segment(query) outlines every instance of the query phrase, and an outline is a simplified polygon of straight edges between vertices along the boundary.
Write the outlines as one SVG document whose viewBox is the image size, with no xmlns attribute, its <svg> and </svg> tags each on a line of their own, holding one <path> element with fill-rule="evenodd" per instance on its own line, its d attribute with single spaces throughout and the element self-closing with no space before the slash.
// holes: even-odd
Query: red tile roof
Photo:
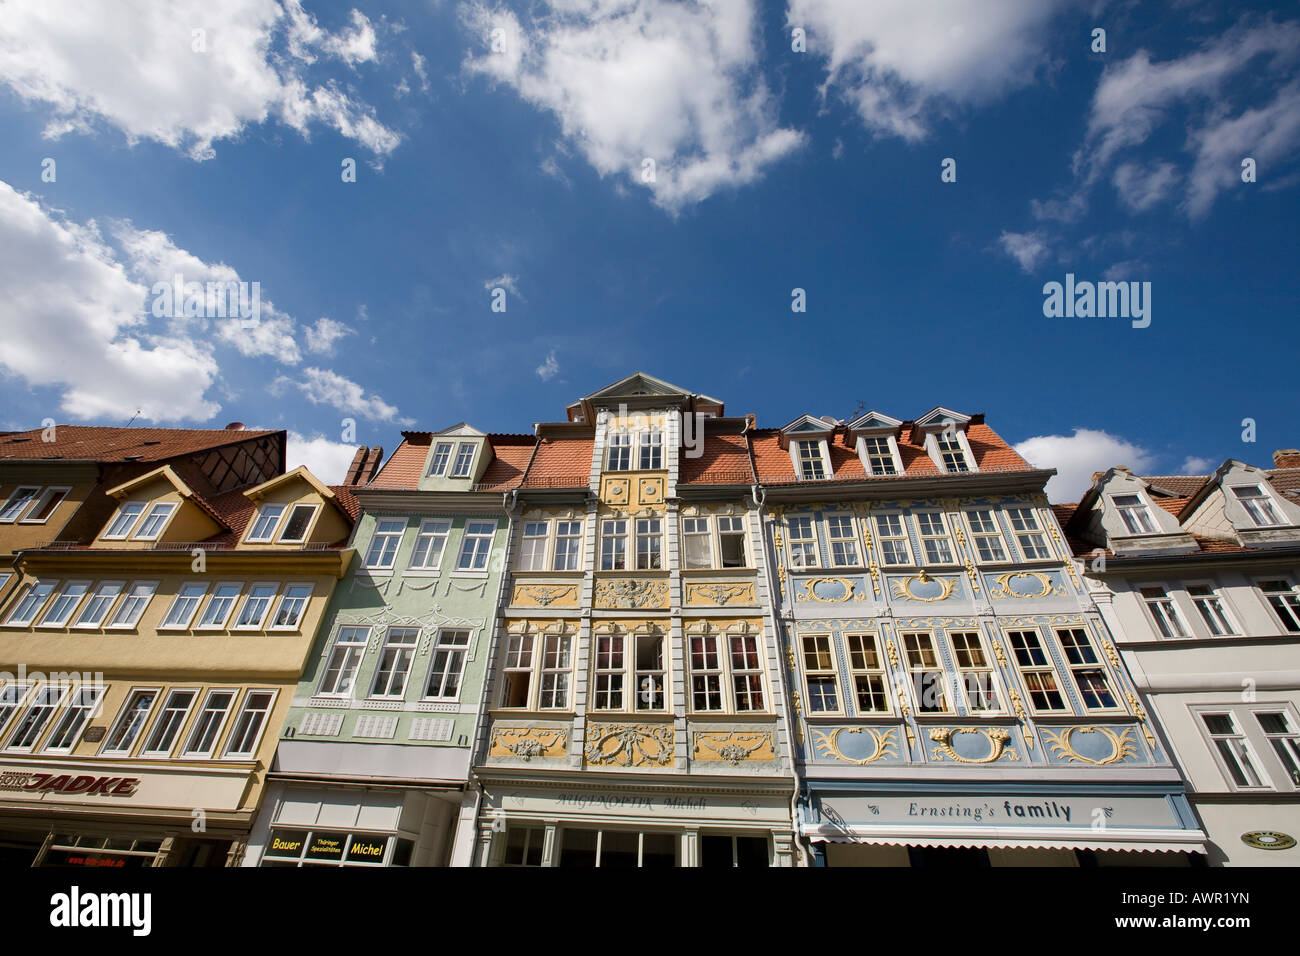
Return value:
<svg viewBox="0 0 1300 956">
<path fill-rule="evenodd" d="M 588 486 L 590 479 L 594 441 L 592 437 L 550 437 L 540 439 L 531 463 L 521 484 L 524 488 L 567 488 Z"/>
<path fill-rule="evenodd" d="M 749 458 L 746 436 L 741 434 L 718 434 L 705 436 L 699 457 L 690 457 L 690 449 L 682 448 L 679 454 L 679 481 L 683 483 L 710 484 L 753 484 L 755 480 Z"/>
<path fill-rule="evenodd" d="M 429 433 L 410 433 L 405 435 L 403 440 L 368 485 L 370 488 L 401 490 L 416 488 L 423 474 L 423 469 L 427 459 L 430 442 Z"/>
<path fill-rule="evenodd" d="M 127 461 L 158 462 L 174 457 L 262 437 L 278 437 L 283 443 L 285 431 L 263 430 L 132 428 L 70 425 L 57 425 L 54 430 L 55 442 L 44 442 L 42 428 L 0 436 L 0 460 L 92 460 L 102 462 L 123 462 Z"/>
<path fill-rule="evenodd" d="M 360 514 L 360 506 L 352 491 L 361 486 L 346 485 L 329 485 L 330 490 L 334 492 L 338 503 L 355 524 Z"/>
<path fill-rule="evenodd" d="M 509 434 L 490 434 L 486 436 L 494 456 L 476 485 L 477 490 L 508 490 L 518 486 L 532 453 L 536 439 L 531 435 Z M 416 490 L 423 476 L 433 432 L 403 432 L 403 440 L 376 476 L 366 487 L 385 490 Z"/>
<path fill-rule="evenodd" d="M 488 435 L 495 457 L 485 470 L 477 485 L 480 490 L 509 490 L 519 486 L 532 455 L 537 440 L 531 435 Z"/>
</svg>

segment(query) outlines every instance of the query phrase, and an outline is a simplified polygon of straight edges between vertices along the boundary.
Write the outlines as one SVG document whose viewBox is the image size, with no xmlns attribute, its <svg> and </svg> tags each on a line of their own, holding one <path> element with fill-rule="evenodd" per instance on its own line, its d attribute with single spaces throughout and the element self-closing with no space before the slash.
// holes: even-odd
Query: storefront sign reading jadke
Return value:
<svg viewBox="0 0 1300 956">
<path fill-rule="evenodd" d="M 141 781 L 137 778 L 81 775 L 56 774 L 19 771 L 0 772 L 0 791 L 47 792 L 112 796 L 133 796 Z"/>
</svg>

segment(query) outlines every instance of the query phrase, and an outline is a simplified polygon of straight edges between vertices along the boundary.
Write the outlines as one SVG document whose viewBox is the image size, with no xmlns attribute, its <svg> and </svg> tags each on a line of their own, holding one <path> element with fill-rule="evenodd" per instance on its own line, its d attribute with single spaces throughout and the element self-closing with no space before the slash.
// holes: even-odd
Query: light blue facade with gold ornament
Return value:
<svg viewBox="0 0 1300 956">
<path fill-rule="evenodd" d="M 850 424 L 805 416 L 779 432 L 754 438 L 777 611 L 801 784 L 796 829 L 817 862 L 826 865 L 981 866 L 1131 864 L 1137 852 L 1151 851 L 1143 860 L 1184 866 L 1205 848 L 1177 771 L 1137 695 L 1103 620 L 1085 590 L 1042 489 L 1052 472 L 1032 469 L 977 417 L 940 409 L 908 423 L 871 411 Z"/>
</svg>

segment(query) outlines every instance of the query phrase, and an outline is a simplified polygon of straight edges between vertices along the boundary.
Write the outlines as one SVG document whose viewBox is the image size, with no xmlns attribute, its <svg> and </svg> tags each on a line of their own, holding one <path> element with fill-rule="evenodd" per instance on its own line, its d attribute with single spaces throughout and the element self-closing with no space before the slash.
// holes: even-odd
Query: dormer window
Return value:
<svg viewBox="0 0 1300 956">
<path fill-rule="evenodd" d="M 429 477 L 438 477 L 443 475 L 447 469 L 453 446 L 451 442 L 439 442 L 435 445 L 427 475 Z"/>
<path fill-rule="evenodd" d="M 247 537 L 247 542 L 270 542 L 273 537 L 274 530 L 285 510 L 285 504 L 263 504 Z"/>
<path fill-rule="evenodd" d="M 867 465 L 869 473 L 874 476 L 885 476 L 898 474 L 893 451 L 890 446 L 889 437 L 881 436 L 863 437 L 863 442 Z"/>
<path fill-rule="evenodd" d="M 278 537 L 278 541 L 293 543 L 301 542 L 305 539 L 308 528 L 317 509 L 315 505 L 307 504 L 298 504 L 292 508 Z"/>
<path fill-rule="evenodd" d="M 1114 495 L 1112 499 L 1129 533 L 1134 535 L 1159 533 L 1159 529 L 1156 525 L 1148 507 L 1139 495 Z"/>
<path fill-rule="evenodd" d="M 125 539 L 144 511 L 145 502 L 126 502 L 120 506 L 118 514 L 103 535 L 103 539 Z"/>
<path fill-rule="evenodd" d="M 969 472 L 970 468 L 965 451 L 955 431 L 937 434 L 936 443 L 945 471 L 949 473 L 962 473 Z"/>
<path fill-rule="evenodd" d="M 299 543 L 305 540 L 308 529 L 318 509 L 316 504 L 296 504 L 291 507 L 277 503 L 269 503 L 262 506 L 249 531 L 245 541 L 249 543 Z"/>
<path fill-rule="evenodd" d="M 1258 485 L 1236 486 L 1231 489 L 1253 522 L 1258 527 L 1273 527 L 1285 524 L 1270 496 Z"/>
<path fill-rule="evenodd" d="M 624 471 L 631 470 L 631 434 L 624 432 L 610 433 L 607 460 L 607 471 Z"/>
<path fill-rule="evenodd" d="M 475 451 L 474 443 L 464 442 L 459 444 L 451 474 L 453 478 L 469 477 L 471 473 L 471 467 Z"/>
<path fill-rule="evenodd" d="M 799 478 L 803 480 L 822 480 L 826 478 L 826 471 L 822 455 L 821 441 L 802 441 L 798 443 Z"/>
<path fill-rule="evenodd" d="M 153 540 L 158 538 L 164 526 L 176 507 L 175 503 L 159 503 L 152 507 L 132 537 L 141 540 Z"/>
</svg>

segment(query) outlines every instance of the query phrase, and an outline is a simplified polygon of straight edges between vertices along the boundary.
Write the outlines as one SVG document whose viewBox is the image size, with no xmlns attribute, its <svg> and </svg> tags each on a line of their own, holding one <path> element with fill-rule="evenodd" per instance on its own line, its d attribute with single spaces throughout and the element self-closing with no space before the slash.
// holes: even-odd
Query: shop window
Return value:
<svg viewBox="0 0 1300 956">
<path fill-rule="evenodd" d="M 770 850 L 768 837 L 703 834 L 700 838 L 700 866 L 705 867 L 739 867 L 750 868 L 770 866 Z"/>
<path fill-rule="evenodd" d="M 561 835 L 560 866 L 576 868 L 615 868 L 672 867 L 676 865 L 679 835 L 675 833 L 565 828 Z"/>
<path fill-rule="evenodd" d="M 517 866 L 540 867 L 542 863 L 545 834 L 545 829 L 536 827 L 512 827 L 508 828 L 506 835 L 506 848 L 503 862 L 503 866 Z"/>
</svg>

